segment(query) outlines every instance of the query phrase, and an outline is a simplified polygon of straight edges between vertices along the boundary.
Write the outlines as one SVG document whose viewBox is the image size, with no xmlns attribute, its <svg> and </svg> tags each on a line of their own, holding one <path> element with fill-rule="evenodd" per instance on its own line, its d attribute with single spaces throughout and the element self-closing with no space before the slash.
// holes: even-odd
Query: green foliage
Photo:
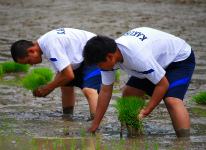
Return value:
<svg viewBox="0 0 206 150">
<path fill-rule="evenodd" d="M 53 79 L 53 74 L 51 69 L 49 68 L 36 68 L 32 70 L 31 71 L 26 77 L 22 79 L 23 85 L 23 86 L 29 90 L 33 91 L 34 90 L 38 87 L 42 85 L 45 85 L 46 84 Z"/>
<path fill-rule="evenodd" d="M 2 76 L 3 72 L 3 68 L 0 64 L 0 78 Z"/>
<path fill-rule="evenodd" d="M 199 95 L 194 95 L 192 96 L 192 100 L 190 100 L 199 104 L 203 104 L 206 105 L 206 92 L 200 92 Z"/>
<path fill-rule="evenodd" d="M 22 65 L 15 62 L 6 62 L 2 63 L 3 72 L 5 73 L 16 72 L 27 72 L 30 67 L 30 65 L 29 64 L 25 65 Z"/>
<path fill-rule="evenodd" d="M 120 74 L 118 70 L 116 70 L 115 80 L 119 80 Z"/>
<path fill-rule="evenodd" d="M 142 123 L 139 120 L 137 116 L 138 116 L 139 112 L 143 107 L 145 105 L 145 101 L 140 98 L 136 97 L 126 97 L 122 98 L 118 98 L 116 101 L 116 104 L 113 104 L 113 107 L 115 107 L 119 116 L 119 120 L 127 125 L 131 125 L 133 128 L 138 129 L 142 127 Z"/>
<path fill-rule="evenodd" d="M 34 90 L 41 85 L 43 85 L 47 84 L 47 83 L 44 77 L 40 75 L 35 73 L 30 73 L 32 74 L 28 74 L 26 77 L 22 79 L 23 85 L 23 86 L 29 90 L 33 91 Z"/>
</svg>

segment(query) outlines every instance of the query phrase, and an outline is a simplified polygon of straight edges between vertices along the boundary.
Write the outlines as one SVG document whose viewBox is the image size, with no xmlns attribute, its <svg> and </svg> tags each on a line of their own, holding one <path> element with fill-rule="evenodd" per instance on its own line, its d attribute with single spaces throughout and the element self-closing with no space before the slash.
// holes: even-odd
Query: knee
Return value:
<svg viewBox="0 0 206 150">
<path fill-rule="evenodd" d="M 124 88 L 122 92 L 122 97 L 127 97 L 131 96 L 131 94 L 127 88 Z"/>
<path fill-rule="evenodd" d="M 85 96 L 87 97 L 95 95 L 98 95 L 98 93 L 96 89 L 88 88 L 83 88 L 83 90 L 82 90 Z"/>
<path fill-rule="evenodd" d="M 122 97 L 140 97 L 144 96 L 144 95 L 146 92 L 139 89 L 134 88 L 129 86 L 125 86 L 125 87 L 122 92 Z"/>
</svg>

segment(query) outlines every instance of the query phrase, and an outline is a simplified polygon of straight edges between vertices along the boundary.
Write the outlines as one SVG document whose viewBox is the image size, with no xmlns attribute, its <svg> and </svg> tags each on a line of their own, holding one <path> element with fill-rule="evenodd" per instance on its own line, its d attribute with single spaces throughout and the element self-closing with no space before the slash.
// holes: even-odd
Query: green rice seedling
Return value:
<svg viewBox="0 0 206 150">
<path fill-rule="evenodd" d="M 93 133 L 91 133 L 91 140 L 93 137 Z"/>
<path fill-rule="evenodd" d="M 158 142 L 155 142 L 154 147 L 155 150 L 156 150 L 160 149 L 158 147 Z"/>
<path fill-rule="evenodd" d="M 121 138 L 120 143 L 122 146 L 124 144 L 124 140 L 125 139 Z"/>
<path fill-rule="evenodd" d="M 64 127 L 63 131 L 66 135 L 66 131 L 67 132 L 65 128 Z"/>
<path fill-rule="evenodd" d="M 95 150 L 99 150 L 101 145 L 101 143 L 99 142 L 97 143 L 96 143 L 94 147 L 95 147 Z"/>
<path fill-rule="evenodd" d="M 193 95 L 192 98 L 192 100 L 190 101 L 197 102 L 195 103 L 206 105 L 206 92 L 201 92 L 197 95 Z"/>
<path fill-rule="evenodd" d="M 15 117 L 13 121 L 14 125 L 17 121 L 17 117 Z"/>
<path fill-rule="evenodd" d="M 18 72 L 27 72 L 30 67 L 30 65 L 29 64 L 23 65 L 19 64 L 15 62 L 4 62 L 3 64 L 2 62 L 3 73 Z"/>
<path fill-rule="evenodd" d="M 53 138 L 53 142 L 55 143 L 56 142 L 56 138 L 57 137 Z"/>
<path fill-rule="evenodd" d="M 84 137 L 85 133 L 85 129 L 82 129 L 81 133 L 81 137 Z"/>
<path fill-rule="evenodd" d="M 54 143 L 54 150 L 56 150 L 56 143 Z"/>
<path fill-rule="evenodd" d="M 24 129 L 21 131 L 24 136 L 26 133 L 25 129 Z"/>
<path fill-rule="evenodd" d="M 108 147 L 104 145 L 104 150 L 108 150 Z"/>
<path fill-rule="evenodd" d="M 139 112 L 143 107 L 145 105 L 145 101 L 140 98 L 136 97 L 121 97 L 116 100 L 116 104 L 111 105 L 116 108 L 118 115 L 119 119 L 123 124 L 127 126 L 127 125 L 131 125 L 132 129 L 138 129 L 142 128 L 142 124 L 138 117 Z"/>
<path fill-rule="evenodd" d="M 120 74 L 118 70 L 116 70 L 115 80 L 119 80 Z"/>
<path fill-rule="evenodd" d="M 0 78 L 2 76 L 3 72 L 3 68 L 0 64 Z"/>
<path fill-rule="evenodd" d="M 145 149 L 147 150 L 148 148 L 147 141 L 145 141 Z"/>
<path fill-rule="evenodd" d="M 7 122 L 5 122 L 4 127 L 4 132 L 6 130 L 7 126 Z"/>
<path fill-rule="evenodd" d="M 31 138 L 35 137 L 34 136 L 30 130 L 30 132 Z"/>
<path fill-rule="evenodd" d="M 14 132 L 13 125 L 11 127 L 11 134 Z"/>
<path fill-rule="evenodd" d="M 53 77 L 53 73 L 51 69 L 49 68 L 36 68 L 32 70 L 31 73 L 35 73 L 40 75 L 44 77 L 46 81 L 47 82 L 48 82 L 52 81 Z"/>
<path fill-rule="evenodd" d="M 29 90 L 33 91 L 38 87 L 41 85 L 43 85 L 47 84 L 47 83 L 44 77 L 38 74 L 34 73 L 32 73 L 28 74 L 25 78 L 22 79 L 23 85 L 23 86 Z"/>
<path fill-rule="evenodd" d="M 36 139 L 33 139 L 32 143 L 34 147 L 35 145 L 36 147 Z"/>
</svg>

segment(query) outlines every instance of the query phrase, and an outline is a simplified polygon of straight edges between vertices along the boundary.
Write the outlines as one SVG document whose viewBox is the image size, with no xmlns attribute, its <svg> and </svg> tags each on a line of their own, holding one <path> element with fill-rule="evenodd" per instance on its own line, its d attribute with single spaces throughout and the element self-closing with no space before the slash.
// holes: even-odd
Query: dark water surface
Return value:
<svg viewBox="0 0 206 150">
<path fill-rule="evenodd" d="M 183 38 L 191 45 L 196 57 L 196 68 L 188 91 L 184 99 L 184 103 L 189 112 L 191 121 L 191 138 L 176 138 L 167 109 L 162 101 L 149 117 L 145 118 L 143 125 L 145 129 L 140 137 L 129 137 L 127 130 L 123 130 L 123 144 L 120 138 L 120 123 L 114 109 L 111 105 L 115 103 L 116 98 L 121 96 L 121 91 L 130 76 L 122 70 L 120 73 L 120 81 L 115 84 L 115 89 L 120 91 L 114 93 L 110 105 L 98 131 L 96 136 L 92 138 L 88 135 L 81 136 L 82 130 L 87 130 L 91 123 L 86 121 L 89 116 L 89 107 L 86 99 L 79 88 L 75 89 L 76 95 L 76 102 L 74 116 L 62 116 L 61 99 L 60 89 L 57 89 L 45 98 L 34 98 L 31 92 L 26 90 L 21 86 L 14 86 L 3 84 L 3 81 L 12 81 L 17 84 L 26 73 L 11 74 L 3 75 L 1 79 L 0 88 L 0 149 L 35 149 L 33 145 L 40 149 L 55 149 L 55 142 L 57 143 L 56 149 L 72 149 L 72 143 L 75 139 L 75 149 L 104 149 L 135 149 L 134 142 L 139 149 L 166 149 L 206 149 L 206 106 L 200 105 L 190 102 L 191 96 L 205 90 L 206 88 L 206 21 L 206 0 L 167 0 L 163 1 L 157 0 L 114 0 L 110 1 L 104 0 L 13 0 L 0 0 L 0 63 L 7 61 L 12 61 L 9 49 L 13 42 L 20 39 L 35 40 L 50 30 L 63 27 L 68 27 L 81 29 L 115 38 L 118 37 L 130 29 L 142 26 L 146 26 L 162 30 Z M 42 64 L 31 67 L 51 67 L 49 63 L 44 60 Z M 33 138 L 35 138 L 35 142 L 26 145 Z"/>
</svg>

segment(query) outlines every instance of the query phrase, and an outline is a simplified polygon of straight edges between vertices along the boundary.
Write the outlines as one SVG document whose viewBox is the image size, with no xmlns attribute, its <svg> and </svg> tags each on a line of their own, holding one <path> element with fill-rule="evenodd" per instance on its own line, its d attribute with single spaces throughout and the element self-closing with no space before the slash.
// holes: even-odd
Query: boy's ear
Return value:
<svg viewBox="0 0 206 150">
<path fill-rule="evenodd" d="M 33 48 L 31 47 L 27 49 L 27 53 L 29 54 L 30 53 L 34 53 L 35 52 Z"/>
<path fill-rule="evenodd" d="M 114 55 L 112 53 L 108 53 L 107 56 L 110 61 L 112 61 L 114 59 Z"/>
</svg>

